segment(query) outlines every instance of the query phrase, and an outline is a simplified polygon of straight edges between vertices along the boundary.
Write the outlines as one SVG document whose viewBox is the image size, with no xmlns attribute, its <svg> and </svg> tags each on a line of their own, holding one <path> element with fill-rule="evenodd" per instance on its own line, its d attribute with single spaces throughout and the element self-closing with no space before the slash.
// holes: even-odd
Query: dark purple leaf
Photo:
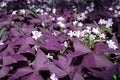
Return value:
<svg viewBox="0 0 120 80">
<path fill-rule="evenodd" d="M 17 71 L 7 80 L 14 80 L 25 75 L 30 73 L 33 72 L 31 68 L 29 67 L 25 67 L 17 69 Z"/>
<path fill-rule="evenodd" d="M 35 53 L 35 50 L 33 49 L 28 45 L 22 45 L 19 50 L 18 53 L 27 53 L 25 52 Z"/>
<path fill-rule="evenodd" d="M 109 68 L 113 66 L 113 63 L 110 61 L 104 56 L 93 53 L 91 53 L 85 57 L 84 58 L 83 62 L 82 63 L 83 66 L 89 68 L 94 67 L 101 68 L 102 67 Z"/>
<path fill-rule="evenodd" d="M 7 67 L 3 66 L 0 70 L 0 78 L 5 77 L 9 72 L 11 70 L 10 67 Z"/>
<path fill-rule="evenodd" d="M 84 79 L 80 73 L 76 71 L 72 80 L 84 80 Z"/>
<path fill-rule="evenodd" d="M 32 65 L 34 70 L 38 71 L 41 70 L 46 70 L 47 68 L 46 64 L 48 61 L 47 56 L 40 50 L 38 50 L 36 56 L 36 57 Z"/>
<path fill-rule="evenodd" d="M 91 52 L 90 48 L 89 48 L 84 44 L 78 40 L 75 40 L 73 44 L 74 44 L 74 47 L 75 51 L 79 51 L 82 52 L 87 53 Z"/>
<path fill-rule="evenodd" d="M 44 80 L 41 75 L 40 76 L 38 72 L 35 72 L 31 74 L 22 78 L 22 80 Z"/>
<path fill-rule="evenodd" d="M 107 70 L 102 71 L 98 71 L 90 69 L 93 73 L 97 75 L 97 77 L 99 77 L 105 80 L 111 80 L 114 73 L 115 75 L 116 71 L 116 66 L 112 66 L 112 67 L 107 69 Z"/>
<path fill-rule="evenodd" d="M 66 76 L 67 74 L 65 71 L 58 67 L 53 63 L 52 62 L 48 62 L 47 64 L 47 68 L 48 68 L 50 72 L 56 74 L 57 77 L 60 78 Z"/>
<path fill-rule="evenodd" d="M 3 65 L 9 65 L 14 63 L 18 63 L 17 62 L 12 56 L 5 56 L 7 57 L 3 57 Z"/>
</svg>

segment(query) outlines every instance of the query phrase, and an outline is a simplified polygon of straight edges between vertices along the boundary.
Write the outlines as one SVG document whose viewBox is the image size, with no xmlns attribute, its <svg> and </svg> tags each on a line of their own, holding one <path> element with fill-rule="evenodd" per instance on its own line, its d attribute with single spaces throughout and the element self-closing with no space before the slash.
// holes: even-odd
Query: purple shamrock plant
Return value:
<svg viewBox="0 0 120 80">
<path fill-rule="evenodd" d="M 87 1 L 81 0 L 22 0 L 15 0 L 11 1 L 7 0 L 6 1 L 2 0 L 4 1 L 0 1 L 0 79 L 3 80 L 119 80 L 120 78 L 120 29 L 120 18 L 119 20 L 120 14 L 120 4 L 119 0 L 85 0 Z"/>
</svg>

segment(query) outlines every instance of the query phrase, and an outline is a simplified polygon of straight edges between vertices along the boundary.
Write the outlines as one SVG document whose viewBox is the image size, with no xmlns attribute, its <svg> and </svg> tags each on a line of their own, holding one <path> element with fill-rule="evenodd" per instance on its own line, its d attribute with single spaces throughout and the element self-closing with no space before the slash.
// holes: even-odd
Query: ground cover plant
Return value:
<svg viewBox="0 0 120 80">
<path fill-rule="evenodd" d="M 0 80 L 119 80 L 120 78 L 120 0 L 1 0 L 0 3 Z"/>
</svg>

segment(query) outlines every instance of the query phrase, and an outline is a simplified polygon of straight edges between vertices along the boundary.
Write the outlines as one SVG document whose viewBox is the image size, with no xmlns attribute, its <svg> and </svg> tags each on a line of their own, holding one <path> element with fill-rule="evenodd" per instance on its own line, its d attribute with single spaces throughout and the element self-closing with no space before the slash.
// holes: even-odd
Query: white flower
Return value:
<svg viewBox="0 0 120 80">
<path fill-rule="evenodd" d="M 118 48 L 116 44 L 115 46 L 115 42 L 111 41 L 113 40 L 109 40 L 105 43 L 107 43 L 109 48 L 111 48 L 115 50 Z"/>
<path fill-rule="evenodd" d="M 58 17 L 57 20 L 59 21 L 63 21 L 66 20 L 62 17 Z"/>
<path fill-rule="evenodd" d="M 58 80 L 58 78 L 54 75 L 56 74 L 52 74 L 50 77 L 51 80 Z"/>
<path fill-rule="evenodd" d="M 82 27 L 80 26 L 83 26 L 83 23 L 79 22 L 78 25 L 78 26 Z"/>
<path fill-rule="evenodd" d="M 83 12 L 86 14 L 88 14 L 88 11 L 86 10 Z"/>
<path fill-rule="evenodd" d="M 92 31 L 93 32 L 96 34 L 99 34 L 100 33 L 99 28 L 93 28 Z"/>
<path fill-rule="evenodd" d="M 99 33 L 99 37 L 103 39 L 105 39 L 106 35 L 103 33 L 101 33 L 100 35 Z"/>
<path fill-rule="evenodd" d="M 86 27 L 87 29 L 83 30 L 87 33 L 90 34 L 91 32 L 91 27 Z"/>
<path fill-rule="evenodd" d="M 66 47 L 68 47 L 68 44 L 66 40 L 64 43 L 65 48 Z"/>
<path fill-rule="evenodd" d="M 104 19 L 100 19 L 98 23 L 98 24 L 102 25 L 107 23 L 106 22 Z"/>
<path fill-rule="evenodd" d="M 53 59 L 53 56 L 50 55 L 50 53 L 48 53 L 47 58 L 49 59 Z"/>
<path fill-rule="evenodd" d="M 91 3 L 91 7 L 93 8 L 94 7 L 94 3 Z"/>
<path fill-rule="evenodd" d="M 40 46 L 36 45 L 32 48 L 35 49 L 37 51 L 39 47 Z"/>
<path fill-rule="evenodd" d="M 71 37 L 73 37 L 75 33 L 73 31 L 69 31 L 68 35 Z"/>
<path fill-rule="evenodd" d="M 74 37 L 75 35 L 78 39 L 81 35 L 81 33 L 78 29 L 78 31 L 74 31 Z"/>
<path fill-rule="evenodd" d="M 53 8 L 52 13 L 55 14 L 56 14 L 56 8 Z"/>
<path fill-rule="evenodd" d="M 76 20 L 72 22 L 74 26 L 76 26 L 78 22 L 78 20 L 77 22 Z"/>
<path fill-rule="evenodd" d="M 0 40 L 0 46 L 4 44 L 2 40 Z"/>
<path fill-rule="evenodd" d="M 16 10 L 12 12 L 12 15 L 16 15 L 17 11 L 18 10 Z"/>
<path fill-rule="evenodd" d="M 21 14 L 25 14 L 26 10 L 25 12 L 25 9 L 21 9 L 20 12 Z"/>
<path fill-rule="evenodd" d="M 108 19 L 106 23 L 106 27 L 108 28 L 113 25 L 113 22 L 111 17 L 110 19 Z"/>
<path fill-rule="evenodd" d="M 94 40 L 96 37 L 97 36 L 92 34 L 89 36 L 90 40 Z"/>
<path fill-rule="evenodd" d="M 113 8 L 111 7 L 108 9 L 111 11 L 113 11 Z"/>
<path fill-rule="evenodd" d="M 42 36 L 42 33 L 39 31 L 32 31 L 32 36 L 33 34 L 32 38 L 36 40 Z"/>
<path fill-rule="evenodd" d="M 84 30 L 82 31 L 81 32 L 81 37 L 85 37 L 86 35 L 86 31 Z"/>
<path fill-rule="evenodd" d="M 6 3 L 4 2 L 0 4 L 1 8 L 2 7 L 6 6 Z"/>
<path fill-rule="evenodd" d="M 57 23 L 60 27 L 65 28 L 65 24 L 60 21 Z"/>
</svg>

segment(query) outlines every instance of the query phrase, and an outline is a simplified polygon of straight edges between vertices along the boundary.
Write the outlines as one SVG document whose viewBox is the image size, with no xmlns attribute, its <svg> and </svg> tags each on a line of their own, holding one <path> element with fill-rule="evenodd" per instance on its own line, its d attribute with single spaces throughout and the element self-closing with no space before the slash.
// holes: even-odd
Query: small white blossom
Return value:
<svg viewBox="0 0 120 80">
<path fill-rule="evenodd" d="M 50 77 L 51 80 L 58 80 L 58 79 L 55 74 L 52 74 Z"/>
<path fill-rule="evenodd" d="M 111 40 L 109 40 L 106 42 L 108 45 L 108 47 L 114 49 L 115 51 L 118 47 L 118 46 L 114 44 L 116 43 Z"/>
<path fill-rule="evenodd" d="M 107 23 L 106 22 L 104 19 L 100 19 L 98 23 L 98 24 L 102 25 Z"/>
<path fill-rule="evenodd" d="M 113 11 L 113 8 L 111 7 L 108 9 L 111 11 Z"/>
<path fill-rule="evenodd" d="M 78 22 L 78 20 L 77 22 L 76 20 L 72 22 L 74 26 L 76 26 Z"/>
<path fill-rule="evenodd" d="M 2 40 L 0 40 L 0 46 L 4 44 Z"/>
<path fill-rule="evenodd" d="M 103 33 L 101 33 L 100 35 L 99 33 L 99 37 L 103 39 L 105 39 L 106 35 Z"/>
<path fill-rule="evenodd" d="M 83 30 L 87 33 L 90 34 L 91 32 L 91 27 L 86 27 L 87 29 Z"/>
<path fill-rule="evenodd" d="M 93 8 L 94 7 L 94 3 L 91 3 L 91 7 Z"/>
<path fill-rule="evenodd" d="M 118 5 L 117 4 L 116 9 L 120 9 L 120 5 Z"/>
<path fill-rule="evenodd" d="M 32 36 L 33 34 L 32 38 L 36 40 L 42 36 L 42 33 L 39 31 L 32 31 Z"/>
<path fill-rule="evenodd" d="M 25 14 L 26 10 L 25 12 L 25 9 L 21 9 L 20 12 L 21 14 Z"/>
<path fill-rule="evenodd" d="M 83 12 L 86 14 L 88 14 L 88 11 L 86 10 Z"/>
<path fill-rule="evenodd" d="M 6 6 L 6 3 L 4 2 L 0 4 L 1 8 L 2 7 Z"/>
<path fill-rule="evenodd" d="M 66 47 L 68 47 L 68 44 L 66 40 L 64 43 L 65 48 Z"/>
<path fill-rule="evenodd" d="M 108 28 L 113 25 L 113 22 L 111 18 L 109 19 L 108 19 L 106 23 L 106 27 Z"/>
<path fill-rule="evenodd" d="M 48 59 L 52 59 L 53 61 L 53 56 L 49 55 L 51 54 L 49 52 L 47 56 Z"/>
<path fill-rule="evenodd" d="M 35 49 L 37 51 L 39 47 L 40 46 L 36 45 L 32 48 Z"/>
<path fill-rule="evenodd" d="M 96 37 L 97 36 L 92 34 L 89 36 L 90 40 L 94 40 Z"/>
<path fill-rule="evenodd" d="M 62 17 L 58 17 L 57 20 L 59 21 L 63 21 L 66 20 Z"/>
<path fill-rule="evenodd" d="M 96 34 L 99 34 L 100 33 L 99 28 L 93 28 L 92 31 L 93 32 Z"/>
<path fill-rule="evenodd" d="M 78 31 L 74 31 L 74 37 L 75 35 L 78 39 L 81 35 L 81 33 L 78 29 Z"/>
<path fill-rule="evenodd" d="M 62 22 L 60 21 L 57 23 L 60 27 L 65 28 L 65 24 Z"/>
<path fill-rule="evenodd" d="M 52 13 L 55 14 L 56 14 L 56 8 L 53 8 Z"/>
<path fill-rule="evenodd" d="M 71 37 L 73 37 L 75 33 L 73 31 L 69 31 L 68 35 Z"/>
<path fill-rule="evenodd" d="M 78 25 L 79 27 L 83 26 L 83 23 L 79 22 Z"/>
<path fill-rule="evenodd" d="M 81 37 L 85 37 L 86 35 L 86 31 L 84 30 L 82 31 L 81 32 Z"/>
<path fill-rule="evenodd" d="M 18 10 L 16 10 L 12 12 L 12 15 L 16 15 L 17 11 Z"/>
</svg>

